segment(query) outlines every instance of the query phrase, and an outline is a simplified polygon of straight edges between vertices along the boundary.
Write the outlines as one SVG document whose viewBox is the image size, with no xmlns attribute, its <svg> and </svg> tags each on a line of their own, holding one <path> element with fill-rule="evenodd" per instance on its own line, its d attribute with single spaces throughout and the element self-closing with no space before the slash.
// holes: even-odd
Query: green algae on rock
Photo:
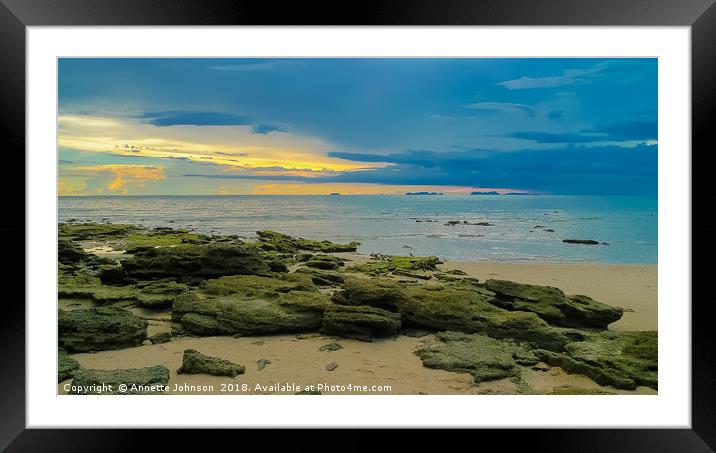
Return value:
<svg viewBox="0 0 716 453">
<path fill-rule="evenodd" d="M 342 290 L 334 294 L 333 301 L 342 305 L 367 305 L 401 313 L 403 326 L 422 327 L 440 331 L 451 330 L 469 333 L 482 333 L 497 338 L 512 338 L 527 342 L 537 347 L 559 351 L 563 350 L 565 344 L 583 338 L 579 331 L 550 326 L 534 313 L 505 310 L 489 303 L 490 296 L 476 290 L 471 284 L 439 285 L 403 285 L 393 280 L 376 278 L 370 279 L 352 277 L 346 279 Z"/>
<path fill-rule="evenodd" d="M 58 382 L 64 381 L 73 377 L 75 373 L 80 367 L 79 363 L 68 355 L 64 350 L 60 349 L 58 353 Z"/>
<path fill-rule="evenodd" d="M 234 377 L 245 372 L 245 366 L 236 364 L 230 361 L 220 358 L 205 355 L 193 349 L 186 349 L 183 354 L 182 366 L 177 371 L 178 374 L 208 374 L 218 376 L 225 376 Z"/>
<path fill-rule="evenodd" d="M 169 378 L 169 371 L 166 367 L 159 365 L 157 366 L 134 369 L 118 369 L 110 370 L 88 369 L 81 369 L 76 371 L 69 394 L 99 394 L 122 395 L 141 395 L 164 394 L 167 389 Z"/>
<path fill-rule="evenodd" d="M 148 322 L 133 315 L 130 311 L 113 307 L 91 307 L 93 308 L 70 310 L 59 310 L 58 320 L 59 338 L 59 346 L 70 352 L 80 352 L 118 349 L 139 346 L 147 337 L 147 330 Z"/>
<path fill-rule="evenodd" d="M 485 287 L 496 294 L 495 298 L 491 299 L 491 303 L 505 309 L 519 311 L 533 312 L 552 325 L 567 327 L 579 327 L 606 329 L 608 325 L 620 319 L 624 313 L 622 308 L 609 306 L 582 295 L 566 296 L 560 289 L 552 287 L 525 284 L 502 280 L 486 280 Z"/>
<path fill-rule="evenodd" d="M 312 256 L 304 262 L 305 266 L 325 270 L 335 270 L 345 265 L 345 261 L 340 258 L 332 255 L 317 254 Z"/>
<path fill-rule="evenodd" d="M 242 279 L 246 282 L 252 282 L 256 285 L 229 285 L 226 281 L 211 290 L 211 285 L 207 283 L 208 292 L 196 291 L 183 294 L 176 299 L 173 308 L 173 319 L 180 322 L 187 332 L 202 335 L 255 334 L 263 333 L 315 331 L 320 327 L 323 310 L 332 303 L 329 296 L 316 291 L 290 290 L 290 288 L 300 288 L 307 282 L 312 286 L 309 276 L 301 275 L 303 282 L 287 280 L 273 281 L 262 287 L 260 279 Z M 220 294 L 210 294 L 220 288 Z M 226 293 L 228 288 L 233 288 L 233 293 Z M 231 279 L 235 284 L 238 279 Z"/>
<path fill-rule="evenodd" d="M 156 281 L 142 282 L 136 284 L 137 290 L 136 300 L 138 305 L 150 308 L 164 308 L 171 307 L 175 299 L 179 295 L 191 289 L 185 284 L 170 280 L 160 280 Z"/>
<path fill-rule="evenodd" d="M 405 256 L 372 255 L 372 260 L 363 264 L 350 267 L 349 270 L 364 273 L 373 276 L 385 275 L 397 271 L 437 271 L 436 265 L 441 263 L 439 258 L 434 256 L 415 257 Z"/>
<path fill-rule="evenodd" d="M 278 274 L 270 276 L 246 275 L 232 275 L 204 281 L 200 286 L 207 294 L 216 295 L 228 295 L 235 294 L 243 296 L 247 298 L 264 297 L 278 297 L 279 294 L 297 290 L 308 291 L 314 291 L 317 289 L 313 283 L 309 275 L 303 274 Z"/>
<path fill-rule="evenodd" d="M 268 251 L 274 251 L 288 253 L 293 253 L 302 250 L 321 252 L 325 253 L 346 252 L 352 252 L 356 251 L 360 243 L 356 242 L 351 242 L 347 244 L 340 244 L 331 242 L 326 240 L 322 241 L 311 240 L 302 238 L 295 238 L 278 232 L 267 230 L 262 231 L 257 231 L 258 239 L 258 244 L 261 249 Z"/>
<path fill-rule="evenodd" d="M 535 350 L 534 353 L 543 361 L 553 366 L 558 366 L 570 373 L 582 374 L 589 377 L 600 385 L 608 385 L 616 388 L 629 390 L 641 385 L 657 389 L 658 375 L 657 331 L 638 331 L 633 332 L 604 332 L 588 334 L 583 341 L 566 344 L 564 353 L 556 353 L 551 351 Z"/>
<path fill-rule="evenodd" d="M 121 261 L 122 266 L 129 277 L 141 279 L 180 277 L 218 277 L 227 275 L 248 274 L 266 274 L 270 272 L 269 266 L 262 260 L 257 250 L 253 247 L 242 245 L 228 245 L 219 243 L 204 245 L 179 245 L 172 247 L 134 249 L 132 257 Z"/>
<path fill-rule="evenodd" d="M 430 342 L 415 352 L 422 361 L 424 366 L 448 371 L 470 373 L 476 383 L 512 377 L 519 377 L 520 372 L 518 364 L 533 364 L 537 362 L 537 358 L 528 351 L 515 343 L 497 340 L 481 334 L 466 334 L 458 332 L 440 332 L 435 335 L 434 341 Z"/>
<path fill-rule="evenodd" d="M 323 271 L 315 269 L 307 268 L 300 268 L 295 271 L 295 274 L 306 274 L 310 276 L 311 280 L 315 285 L 322 286 L 330 286 L 339 285 L 344 282 L 344 278 L 341 274 L 334 272 Z"/>
<path fill-rule="evenodd" d="M 389 337 L 397 335 L 401 325 L 400 320 L 400 315 L 386 310 L 367 306 L 341 306 L 337 305 L 327 308 L 324 312 L 321 327 L 321 333 L 366 341 L 370 341 L 374 337 Z"/>
</svg>

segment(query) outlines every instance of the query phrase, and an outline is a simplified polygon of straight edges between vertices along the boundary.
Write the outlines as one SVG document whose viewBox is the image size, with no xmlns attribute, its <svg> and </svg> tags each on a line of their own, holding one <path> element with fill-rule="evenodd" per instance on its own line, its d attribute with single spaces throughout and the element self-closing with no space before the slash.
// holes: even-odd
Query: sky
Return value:
<svg viewBox="0 0 716 453">
<path fill-rule="evenodd" d="M 372 59 L 114 59 L 63 58 L 58 61 L 58 188 L 60 195 L 96 195 L 393 194 L 419 190 L 461 195 L 475 191 L 520 192 L 546 194 L 657 195 L 657 59 L 416 59 L 394 58 Z"/>
</svg>

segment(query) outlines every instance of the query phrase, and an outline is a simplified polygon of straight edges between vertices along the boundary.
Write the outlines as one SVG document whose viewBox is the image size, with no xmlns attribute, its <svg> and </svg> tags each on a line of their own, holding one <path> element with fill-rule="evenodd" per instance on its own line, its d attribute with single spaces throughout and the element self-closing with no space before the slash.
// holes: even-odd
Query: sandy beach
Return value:
<svg viewBox="0 0 716 453">
<path fill-rule="evenodd" d="M 147 344 L 133 348 L 70 355 L 84 368 L 104 369 L 131 368 L 164 365 L 170 370 L 169 393 L 230 394 L 294 394 L 294 388 L 280 386 L 322 384 L 329 386 L 390 386 L 380 389 L 352 392 L 324 389 L 322 394 L 515 394 L 519 384 L 508 378 L 475 384 L 469 374 L 426 368 L 413 352 L 432 336 L 417 338 L 402 335 L 392 339 L 379 339 L 369 342 L 323 336 L 317 334 L 255 336 L 181 337 L 165 344 Z M 439 266 L 444 270 L 459 269 L 483 281 L 490 278 L 558 287 L 570 294 L 584 294 L 608 304 L 626 308 L 623 318 L 610 326 L 610 330 L 655 330 L 657 326 L 657 267 L 645 265 L 567 264 L 518 264 L 483 262 L 449 262 Z M 543 366 L 539 369 L 525 368 L 521 378 L 535 393 L 549 393 L 554 387 L 567 386 L 596 390 L 601 389 L 620 394 L 656 394 L 655 390 L 641 386 L 632 391 L 601 387 L 586 376 L 569 374 L 557 367 Z M 196 349 L 207 355 L 218 356 L 246 366 L 246 373 L 235 378 L 214 376 L 177 374 L 184 349 Z M 134 308 L 133 313 L 149 320 L 149 335 L 172 330 L 169 312 Z M 367 257 L 352 253 L 341 253 L 342 257 L 356 263 L 365 262 Z M 338 342 L 344 348 L 336 351 L 318 351 L 322 345 Z M 85 305 L 78 301 L 62 300 L 65 309 Z M 67 381 L 58 385 L 58 393 L 65 394 Z M 331 362 L 338 366 L 331 372 L 326 368 Z M 190 387 L 197 385 L 210 386 L 199 389 Z"/>
</svg>

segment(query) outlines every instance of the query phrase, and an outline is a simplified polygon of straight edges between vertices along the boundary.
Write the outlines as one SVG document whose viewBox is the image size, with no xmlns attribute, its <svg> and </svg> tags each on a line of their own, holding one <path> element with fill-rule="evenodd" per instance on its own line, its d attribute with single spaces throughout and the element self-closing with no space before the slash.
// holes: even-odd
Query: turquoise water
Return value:
<svg viewBox="0 0 716 453">
<path fill-rule="evenodd" d="M 297 236 L 343 242 L 360 241 L 360 253 L 436 255 L 446 260 L 480 260 L 518 262 L 524 261 L 559 262 L 563 261 L 652 264 L 657 262 L 657 197 L 541 196 L 217 196 L 59 197 L 59 221 L 74 219 L 188 228 L 207 233 L 234 234 L 253 238 L 257 229 L 270 229 Z M 562 239 L 590 239 L 608 243 L 593 246 L 564 244 Z M 472 222 L 489 222 L 491 226 L 467 225 L 444 225 L 451 220 Z"/>
</svg>

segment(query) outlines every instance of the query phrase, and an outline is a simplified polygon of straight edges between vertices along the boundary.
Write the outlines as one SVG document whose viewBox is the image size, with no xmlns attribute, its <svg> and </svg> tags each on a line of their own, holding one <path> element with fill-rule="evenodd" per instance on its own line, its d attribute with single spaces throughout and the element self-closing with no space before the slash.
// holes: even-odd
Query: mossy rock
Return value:
<svg viewBox="0 0 716 453">
<path fill-rule="evenodd" d="M 70 352 L 81 352 L 118 349 L 139 346 L 147 337 L 147 328 L 148 322 L 135 316 L 129 311 L 113 307 L 93 307 L 88 309 L 64 310 L 59 310 L 58 322 L 59 336 L 59 346 Z"/>
<path fill-rule="evenodd" d="M 368 305 L 400 313 L 405 327 L 421 327 L 439 331 L 450 330 L 468 333 L 482 333 L 497 338 L 512 338 L 527 342 L 534 346 L 552 350 L 561 351 L 566 343 L 583 338 L 578 331 L 549 326 L 546 322 L 533 313 L 506 310 L 489 303 L 491 296 L 479 291 L 469 284 L 419 285 L 402 284 L 389 279 L 368 279 L 352 277 L 347 278 L 342 291 L 336 292 L 333 297 L 334 302 L 344 305 Z"/>
<path fill-rule="evenodd" d="M 73 377 L 75 373 L 80 367 L 79 363 L 68 355 L 65 351 L 60 349 L 58 353 L 58 383 L 69 379 Z"/>
<path fill-rule="evenodd" d="M 162 332 L 154 335 L 148 338 L 149 341 L 153 344 L 161 344 L 169 342 L 172 340 L 172 336 L 170 332 Z"/>
<path fill-rule="evenodd" d="M 110 370 L 88 369 L 81 369 L 76 372 L 72 382 L 72 389 L 71 394 L 98 394 L 90 390 L 86 393 L 79 390 L 83 388 L 90 389 L 102 386 L 106 388 L 111 386 L 111 390 L 102 392 L 102 394 L 121 395 L 136 395 L 165 394 L 164 389 L 169 383 L 169 370 L 163 366 L 155 366 L 137 369 L 118 369 Z M 125 392 L 119 391 L 119 386 L 123 384 L 127 386 Z"/>
<path fill-rule="evenodd" d="M 62 223 L 58 224 L 58 235 L 60 239 L 65 239 L 77 241 L 98 240 L 115 240 L 126 237 L 129 234 L 141 231 L 142 228 L 134 225 L 126 224 L 117 224 L 85 222 L 86 223 Z"/>
<path fill-rule="evenodd" d="M 58 260 L 60 263 L 72 265 L 78 263 L 90 255 L 81 248 L 68 239 L 59 238 L 58 241 Z"/>
<path fill-rule="evenodd" d="M 570 373 L 582 374 L 590 378 L 600 385 L 608 385 L 616 388 L 629 390 L 641 385 L 658 389 L 658 336 L 656 331 L 640 331 L 638 332 L 603 332 L 591 334 L 585 337 L 584 341 L 574 342 L 565 345 L 565 353 L 556 353 L 551 351 L 535 350 L 535 355 L 549 365 L 558 366 Z"/>
<path fill-rule="evenodd" d="M 319 269 L 326 270 L 334 270 L 339 268 L 345 265 L 345 261 L 340 258 L 332 255 L 318 254 L 314 255 L 304 263 L 306 266 Z"/>
<path fill-rule="evenodd" d="M 505 341 L 497 340 L 484 335 L 476 334 L 466 334 L 458 332 L 441 332 L 436 334 L 434 340 L 415 352 L 421 360 L 424 366 L 454 372 L 468 373 L 473 376 L 475 383 L 512 377 L 519 377 L 520 371 L 517 360 L 523 359 L 530 353 L 517 344 Z"/>
<path fill-rule="evenodd" d="M 496 294 L 495 298 L 491 300 L 493 304 L 509 310 L 533 312 L 552 325 L 566 327 L 606 329 L 608 325 L 620 319 L 623 314 L 623 309 L 604 304 L 582 295 L 568 296 L 558 289 L 553 287 L 525 284 L 502 280 L 486 280 L 485 287 Z"/>
<path fill-rule="evenodd" d="M 438 257 L 432 256 L 420 257 L 400 256 L 374 255 L 373 260 L 363 264 L 350 267 L 349 270 L 364 273 L 373 276 L 385 275 L 396 271 L 405 273 L 411 271 L 437 271 L 437 264 L 441 263 Z"/>
<path fill-rule="evenodd" d="M 61 298 L 82 298 L 91 299 L 100 304 L 108 304 L 120 301 L 136 301 L 138 296 L 136 287 L 132 285 L 124 286 L 117 286 L 105 285 L 100 282 L 99 278 L 84 274 L 74 275 L 58 274 L 58 296 Z"/>
<path fill-rule="evenodd" d="M 259 247 L 263 250 L 287 253 L 291 253 L 304 250 L 327 253 L 344 252 L 349 252 L 356 251 L 360 243 L 356 242 L 345 244 L 334 243 L 329 241 L 318 241 L 301 238 L 295 238 L 278 232 L 267 230 L 262 231 L 257 231 Z"/>
<path fill-rule="evenodd" d="M 401 325 L 401 316 L 396 313 L 374 307 L 364 306 L 345 306 L 335 305 L 325 309 L 322 321 L 321 332 L 325 334 L 357 339 L 370 342 L 373 337 L 389 337 L 398 335 Z"/>
<path fill-rule="evenodd" d="M 137 284 L 137 304 L 144 307 L 153 308 L 162 308 L 171 307 L 177 296 L 191 289 L 188 285 L 171 280 L 161 280 L 159 281 L 142 282 Z"/>
<path fill-rule="evenodd" d="M 225 376 L 234 377 L 245 372 L 245 366 L 236 364 L 230 361 L 220 358 L 205 355 L 193 349 L 186 349 L 183 354 L 182 366 L 177 371 L 178 374 L 206 374 L 218 376 Z"/>
<path fill-rule="evenodd" d="M 239 275 L 227 276 L 204 281 L 201 285 L 201 289 L 208 294 L 215 295 L 229 295 L 234 294 L 241 295 L 247 298 L 264 297 L 278 297 L 279 294 L 297 290 L 306 291 L 314 291 L 317 289 L 308 275 L 304 274 L 279 274 L 273 276 Z"/>
<path fill-rule="evenodd" d="M 173 308 L 173 318 L 181 323 L 184 330 L 193 334 L 204 335 L 254 334 L 280 332 L 298 332 L 319 330 L 324 307 L 331 305 L 330 297 L 319 292 L 301 291 L 294 291 L 273 295 L 269 297 L 248 298 L 244 295 L 237 294 L 214 296 L 198 291 L 184 294 L 176 298 Z"/>
<path fill-rule="evenodd" d="M 296 274 L 308 274 L 315 285 L 322 286 L 329 286 L 340 285 L 345 281 L 343 276 L 341 274 L 334 272 L 323 271 L 315 269 L 307 268 L 300 268 L 295 271 Z"/>
<path fill-rule="evenodd" d="M 137 279 L 146 279 L 190 276 L 195 277 L 213 278 L 228 275 L 251 274 L 270 274 L 270 268 L 261 258 L 255 247 L 243 245 L 219 244 L 197 245 L 188 245 L 184 244 L 173 247 L 151 248 L 134 250 L 132 257 L 121 261 L 122 266 L 129 277 Z"/>
</svg>

